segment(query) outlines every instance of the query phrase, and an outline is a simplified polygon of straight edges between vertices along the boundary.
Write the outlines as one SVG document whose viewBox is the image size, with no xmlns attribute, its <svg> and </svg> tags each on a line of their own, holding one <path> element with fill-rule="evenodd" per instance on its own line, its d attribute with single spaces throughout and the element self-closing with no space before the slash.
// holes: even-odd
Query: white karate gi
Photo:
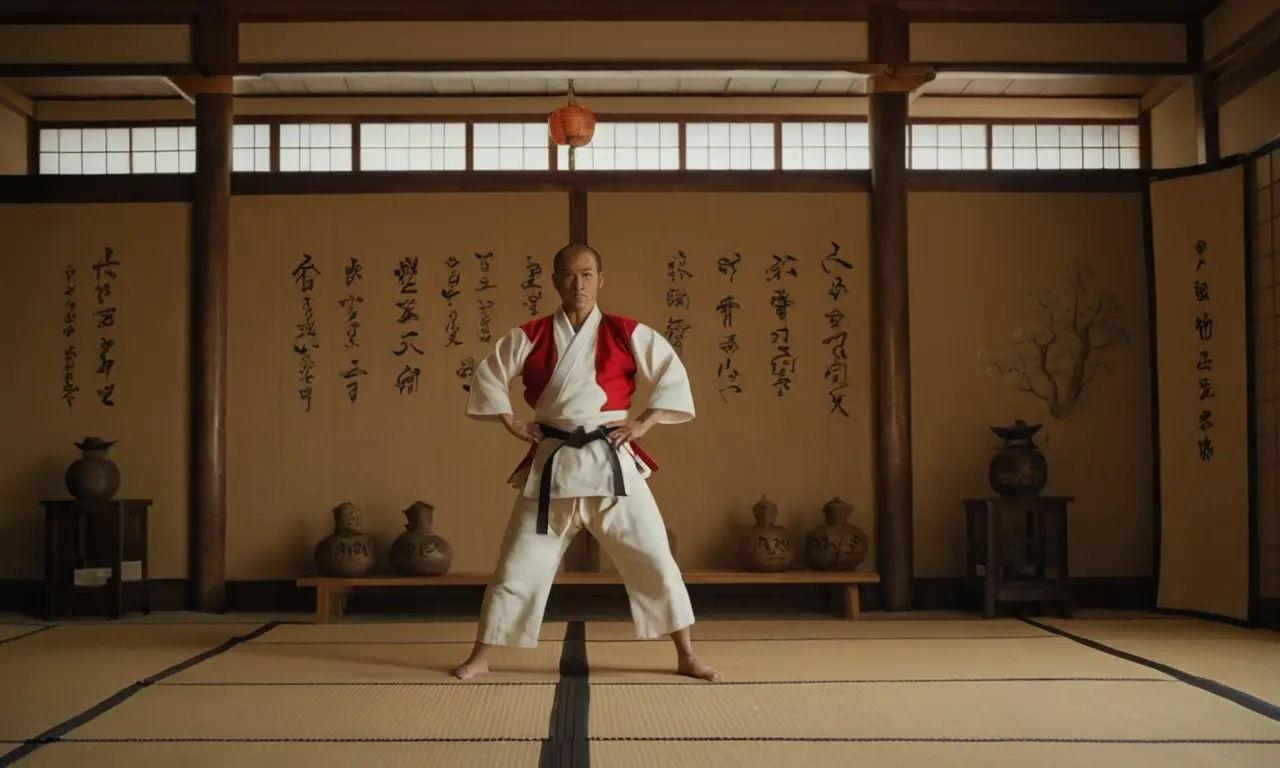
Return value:
<svg viewBox="0 0 1280 768">
<path fill-rule="evenodd" d="M 583 526 L 591 532 L 611 556 L 626 586 L 638 638 L 661 637 L 695 623 L 688 592 L 670 549 L 660 511 L 645 481 L 652 471 L 629 445 L 618 449 L 626 496 L 615 497 L 610 444 L 601 439 L 579 448 L 565 446 L 554 455 L 547 532 L 540 535 L 535 528 L 541 472 L 547 458 L 562 441 L 544 436 L 531 457 L 511 477 L 512 484 L 520 489 L 501 546 L 500 556 L 482 605 L 479 640 L 485 644 L 536 647 L 550 589 L 568 544 Z M 543 342 L 555 346 L 555 366 L 534 406 L 534 421 L 569 432 L 580 426 L 589 431 L 605 423 L 629 418 L 626 407 L 604 411 L 610 397 L 597 381 L 597 343 L 612 343 L 601 337 L 602 312 L 596 306 L 576 334 L 561 308 L 549 319 L 555 333 Z M 636 373 L 655 385 L 648 407 L 671 412 L 658 423 L 682 423 L 696 414 L 685 368 L 668 341 L 646 325 L 636 323 L 628 341 Z M 536 345 L 524 328 L 518 326 L 497 342 L 496 348 L 475 367 L 466 414 L 479 420 L 498 420 L 502 414 L 513 414 L 509 386 L 521 375 Z"/>
</svg>

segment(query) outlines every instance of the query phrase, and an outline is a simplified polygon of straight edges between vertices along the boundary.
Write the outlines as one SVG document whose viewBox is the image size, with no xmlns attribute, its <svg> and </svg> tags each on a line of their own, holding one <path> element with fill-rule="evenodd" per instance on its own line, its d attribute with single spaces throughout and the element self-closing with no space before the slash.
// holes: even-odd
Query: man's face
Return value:
<svg viewBox="0 0 1280 768">
<path fill-rule="evenodd" d="M 574 252 L 565 259 L 563 269 L 554 276 L 556 287 L 564 307 L 583 310 L 591 308 L 597 300 L 599 290 L 603 283 L 603 277 L 597 269 L 594 255 L 586 250 Z"/>
</svg>

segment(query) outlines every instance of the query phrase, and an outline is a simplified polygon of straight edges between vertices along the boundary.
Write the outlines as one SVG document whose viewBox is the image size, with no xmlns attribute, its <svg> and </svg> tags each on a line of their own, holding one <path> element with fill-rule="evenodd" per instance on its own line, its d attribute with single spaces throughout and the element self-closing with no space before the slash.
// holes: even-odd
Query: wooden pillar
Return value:
<svg viewBox="0 0 1280 768">
<path fill-rule="evenodd" d="M 869 27 L 870 58 L 885 70 L 869 79 L 869 124 L 872 189 L 871 214 L 870 285 L 872 340 L 872 373 L 873 443 L 877 554 L 886 611 L 910 610 L 913 572 L 913 537 L 909 301 L 906 148 L 908 110 L 912 92 L 932 78 L 932 71 L 909 65 L 908 25 L 901 9 L 891 6 L 872 6 Z"/>
<path fill-rule="evenodd" d="M 196 118 L 196 173 L 192 225 L 191 482 L 190 503 L 191 569 L 196 611 L 220 612 L 226 609 L 225 549 L 226 517 L 226 401 L 228 283 L 231 159 L 233 119 L 232 77 L 237 57 L 237 27 L 227 0 L 205 0 L 197 19 L 195 39 L 196 63 L 204 77 L 180 82 L 178 86 L 194 98 Z"/>
<path fill-rule="evenodd" d="M 590 532 L 583 529 L 575 539 L 566 553 L 564 567 L 567 572 L 598 572 L 600 565 L 600 552 L 599 545 Z M 570 242 L 576 244 L 589 245 L 588 224 L 588 194 L 585 188 L 575 187 L 569 191 L 569 214 Z"/>
</svg>

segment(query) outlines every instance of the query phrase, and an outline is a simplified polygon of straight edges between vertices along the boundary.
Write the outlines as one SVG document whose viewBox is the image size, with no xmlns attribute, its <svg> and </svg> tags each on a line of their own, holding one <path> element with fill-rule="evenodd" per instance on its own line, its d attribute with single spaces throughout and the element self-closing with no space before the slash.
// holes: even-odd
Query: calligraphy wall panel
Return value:
<svg viewBox="0 0 1280 768">
<path fill-rule="evenodd" d="M 1249 511 L 1248 352 L 1246 338 L 1245 186 L 1243 166 L 1155 182 L 1149 185 L 1156 292 L 1161 510 L 1159 606 L 1167 608 L 1193 610 L 1246 619 L 1249 606 Z"/>
<path fill-rule="evenodd" d="M 803 566 L 804 535 L 823 522 L 822 506 L 836 495 L 855 506 L 851 520 L 871 536 L 872 548 L 860 570 L 875 570 L 869 371 L 868 196 L 864 194 L 659 194 L 593 193 L 588 198 L 589 241 L 605 258 L 601 307 L 647 323 L 678 344 L 692 384 L 698 417 L 684 425 L 656 427 L 640 441 L 662 467 L 649 481 L 677 542 L 677 559 L 684 568 L 739 568 L 741 536 L 753 525 L 752 507 L 765 494 L 780 507 L 778 524 L 790 529 L 796 553 L 793 565 Z M 633 405 L 636 413 L 643 411 L 649 388 L 642 386 Z M 616 569 L 602 550 L 601 568 Z"/>
<path fill-rule="evenodd" d="M 43 576 L 44 537 L 42 500 L 69 498 L 63 474 L 80 453 L 74 444 L 89 435 L 119 442 L 109 452 L 122 476 L 117 498 L 152 498 L 149 520 L 151 578 L 185 578 L 187 566 L 187 480 L 190 206 L 183 204 L 0 205 L 0 231 L 4 232 L 4 262 L 9 290 L 0 307 L 0 355 L 10 368 L 0 387 L 5 438 L 0 441 L 0 578 L 34 579 Z"/>
<path fill-rule="evenodd" d="M 988 482 L 988 465 L 1001 442 L 989 429 L 1022 420 L 1043 426 L 1034 438 L 1049 463 L 1045 494 L 1076 497 L 1069 510 L 1069 566 L 1072 577 L 1122 577 L 1151 575 L 1152 505 L 1150 376 L 1141 196 L 1137 194 L 920 193 L 910 195 L 910 280 L 915 573 L 918 577 L 955 577 L 965 573 L 963 498 L 995 495 Z M 1070 384 L 1077 373 L 1086 384 L 1077 394 Z M 1048 350 L 1043 370 L 1040 363 L 1038 343 Z M 1090 339 L 1087 356 L 1081 338 Z"/>
<path fill-rule="evenodd" d="M 374 536 L 383 569 L 389 544 L 404 527 L 403 510 L 420 499 L 436 507 L 435 529 L 453 545 L 453 571 L 490 571 L 516 491 L 504 482 L 527 448 L 499 426 L 466 419 L 467 358 L 480 358 L 514 325 L 532 316 L 528 304 L 538 288 L 524 289 L 529 258 L 540 264 L 538 315 L 557 306 L 550 276 L 552 255 L 569 240 L 567 194 L 518 194 L 238 197 L 233 200 L 228 389 L 228 579 L 292 578 L 313 570 L 314 545 L 333 530 L 331 510 L 345 500 L 364 511 L 364 530 Z M 490 254 L 487 274 L 475 253 Z M 492 289 L 477 290 L 487 275 Z M 481 302 L 493 302 L 482 316 Z"/>
</svg>

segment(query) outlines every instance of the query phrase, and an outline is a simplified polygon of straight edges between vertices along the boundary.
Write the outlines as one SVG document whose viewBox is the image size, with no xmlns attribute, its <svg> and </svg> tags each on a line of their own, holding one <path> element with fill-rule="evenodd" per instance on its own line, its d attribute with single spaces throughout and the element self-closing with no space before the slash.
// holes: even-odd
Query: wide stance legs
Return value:
<svg viewBox="0 0 1280 768">
<path fill-rule="evenodd" d="M 720 676 L 694 654 L 688 628 L 695 622 L 688 594 L 679 570 L 671 553 L 659 512 L 645 482 L 633 483 L 628 497 L 551 500 L 548 535 L 535 533 L 537 500 L 518 498 L 503 539 L 501 554 L 493 580 L 485 594 L 477 641 L 470 658 L 453 673 L 462 680 L 488 672 L 487 655 L 489 645 L 536 647 L 551 586 L 568 545 L 583 526 L 596 537 L 617 566 L 628 593 L 637 636 L 646 639 L 670 635 L 676 645 L 679 672 L 713 681 Z"/>
</svg>

